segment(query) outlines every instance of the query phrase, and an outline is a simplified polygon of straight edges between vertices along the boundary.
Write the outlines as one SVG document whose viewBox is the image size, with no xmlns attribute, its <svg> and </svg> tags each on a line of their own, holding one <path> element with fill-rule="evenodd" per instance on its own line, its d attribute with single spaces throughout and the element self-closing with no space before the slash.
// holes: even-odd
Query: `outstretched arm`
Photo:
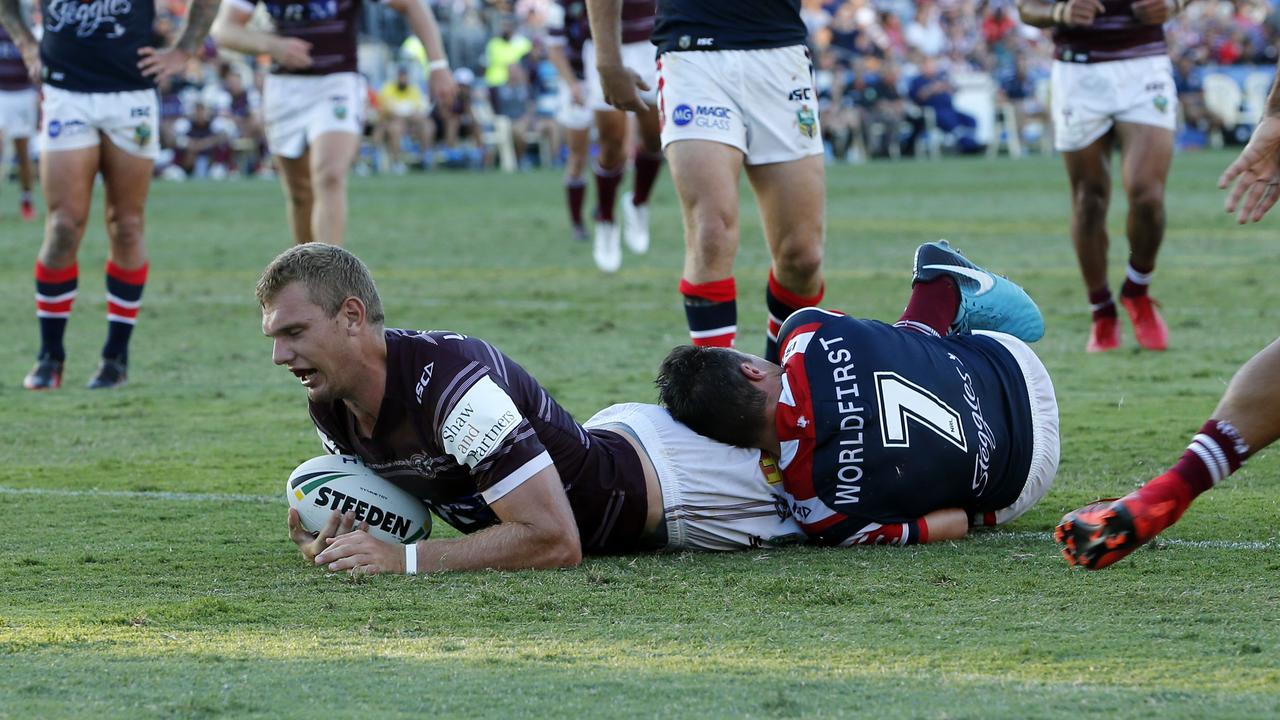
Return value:
<svg viewBox="0 0 1280 720">
<path fill-rule="evenodd" d="M 1280 194 L 1280 74 L 1278 74 L 1269 93 L 1263 118 L 1254 131 L 1247 145 L 1241 153 L 1222 174 L 1218 184 L 1220 189 L 1231 189 L 1225 204 L 1226 213 L 1237 212 L 1237 223 L 1257 222 L 1274 206 Z"/>
<path fill-rule="evenodd" d="M 212 25 L 212 35 L 220 47 L 249 54 L 268 54 L 277 63 L 285 68 L 299 70 L 311 66 L 310 43 L 301 39 L 283 37 L 270 33 L 251 29 L 247 26 L 252 14 L 252 5 L 231 0 L 224 0 Z"/>
<path fill-rule="evenodd" d="M 186 23 L 178 40 L 172 48 L 161 50 L 151 47 L 140 48 L 138 52 L 141 57 L 138 66 L 144 75 L 158 81 L 166 77 L 179 74 L 184 71 L 187 61 L 197 54 L 207 35 L 219 6 L 219 0 L 191 0 L 187 13 Z"/>
</svg>

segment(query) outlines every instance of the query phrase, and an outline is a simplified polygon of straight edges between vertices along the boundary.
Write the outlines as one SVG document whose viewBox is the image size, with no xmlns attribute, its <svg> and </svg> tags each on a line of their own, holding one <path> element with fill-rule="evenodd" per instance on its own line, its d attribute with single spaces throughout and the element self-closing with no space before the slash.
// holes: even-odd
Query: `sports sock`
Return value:
<svg viewBox="0 0 1280 720">
<path fill-rule="evenodd" d="M 586 192 L 586 182 L 580 177 L 566 178 L 565 185 L 567 204 L 572 225 L 578 227 L 583 225 L 582 210 Z"/>
<path fill-rule="evenodd" d="M 907 306 L 896 325 L 921 330 L 920 326 L 924 326 L 940 336 L 945 336 L 954 322 L 960 306 L 960 295 L 958 287 L 952 277 L 941 275 L 931 281 L 915 283 Z"/>
<path fill-rule="evenodd" d="M 1147 295 L 1150 283 L 1154 274 L 1154 268 L 1146 272 L 1142 272 L 1135 269 L 1133 265 L 1129 264 L 1126 271 L 1126 278 L 1121 289 L 1121 296 L 1127 298 L 1134 298 Z"/>
<path fill-rule="evenodd" d="M 59 361 L 65 360 L 65 351 L 63 340 L 66 326 L 77 293 L 78 279 L 78 266 L 74 263 L 66 268 L 52 269 L 45 266 L 37 260 L 34 271 L 36 291 L 36 310 L 41 336 L 40 358 L 47 358 Z"/>
<path fill-rule="evenodd" d="M 32 200 L 32 191 L 28 190 L 21 191 L 20 200 L 21 203 L 30 203 Z"/>
<path fill-rule="evenodd" d="M 663 160 L 663 153 L 650 153 L 642 148 L 637 148 L 635 152 L 634 167 L 635 173 L 632 198 L 633 205 L 638 206 L 645 205 L 648 201 L 661 167 Z"/>
<path fill-rule="evenodd" d="M 1117 317 L 1117 312 L 1114 301 L 1109 287 L 1105 287 L 1100 290 L 1089 292 L 1088 296 L 1093 318 L 1095 320 L 1107 317 L 1113 318 Z"/>
<path fill-rule="evenodd" d="M 1141 529 L 1145 537 L 1151 537 L 1176 522 L 1196 497 L 1239 469 L 1250 454 L 1250 450 L 1236 429 L 1229 422 L 1210 419 L 1202 426 L 1180 459 L 1170 470 L 1145 484 L 1135 494 L 1150 512 L 1144 518 L 1148 524 Z"/>
<path fill-rule="evenodd" d="M 736 284 L 733 276 L 719 280 L 697 284 L 682 279 L 679 287 L 684 299 L 685 310 L 692 344 L 701 347 L 732 347 L 736 336 Z"/>
<path fill-rule="evenodd" d="M 128 345 L 140 305 L 149 265 L 145 263 L 137 269 L 127 270 L 108 260 L 106 268 L 107 306 L 108 332 L 107 339 L 102 351 L 102 357 L 128 363 Z"/>
<path fill-rule="evenodd" d="M 608 170 L 595 163 L 593 169 L 597 194 L 597 204 L 595 219 L 602 222 L 613 223 L 617 192 L 625 173 L 625 165 L 613 170 Z"/>
<path fill-rule="evenodd" d="M 766 291 L 766 301 L 768 316 L 765 353 L 764 359 L 773 363 L 779 363 L 778 334 L 783 323 L 792 313 L 800 309 L 817 305 L 824 295 L 825 286 L 820 287 L 815 295 L 808 297 L 802 296 L 789 290 L 780 284 L 770 269 Z"/>
</svg>

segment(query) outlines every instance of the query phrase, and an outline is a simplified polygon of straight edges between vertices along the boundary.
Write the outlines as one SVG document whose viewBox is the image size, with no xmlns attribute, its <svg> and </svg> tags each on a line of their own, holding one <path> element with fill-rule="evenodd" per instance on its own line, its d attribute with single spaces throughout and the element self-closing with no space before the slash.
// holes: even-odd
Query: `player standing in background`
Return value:
<svg viewBox="0 0 1280 720">
<path fill-rule="evenodd" d="M 1240 468 L 1249 456 L 1280 439 L 1280 341 L 1276 341 L 1255 355 L 1238 370 L 1210 418 L 1193 437 L 1186 451 L 1173 467 L 1120 500 L 1097 502 L 1064 515 L 1054 538 L 1064 546 L 1062 551 L 1069 564 L 1102 569 L 1120 560 L 1176 522 L 1195 498 Z M 1244 150 L 1219 178 L 1219 187 L 1225 189 L 1235 182 L 1226 202 L 1226 212 L 1238 212 L 1238 222 L 1259 221 L 1276 202 L 1280 192 L 1280 75 L 1268 95 L 1265 113 Z"/>
<path fill-rule="evenodd" d="M 1111 191 L 1111 153 L 1119 144 L 1122 181 L 1128 201 L 1126 229 L 1130 253 L 1121 297 L 1140 347 L 1151 350 L 1166 350 L 1169 330 L 1148 293 L 1165 228 L 1165 186 L 1173 154 L 1177 98 L 1162 25 L 1190 0 L 1065 0 L 1019 0 L 1019 13 L 1024 23 L 1052 30 L 1056 50 L 1051 79 L 1055 148 L 1062 152 L 1070 183 L 1072 207 L 1071 233 L 1092 311 L 1092 326 L 1086 349 L 1093 353 L 1119 348 L 1117 312 L 1107 279 L 1108 237 L 1106 223 Z"/>
<path fill-rule="evenodd" d="M 63 337 L 78 285 L 77 253 L 88 221 L 95 175 L 102 173 L 109 250 L 106 268 L 108 333 L 100 365 L 88 383 L 89 388 L 115 388 L 127 382 L 128 345 L 140 305 L 149 265 L 143 241 L 144 209 L 158 147 L 158 79 L 183 72 L 189 58 L 197 54 L 216 11 L 218 0 L 190 0 L 185 27 L 173 48 L 154 49 L 154 3 L 65 0 L 42 0 L 43 34 L 38 43 L 20 14 L 19 0 L 0 0 L 0 21 L 15 42 L 32 77 L 43 79 L 41 182 L 47 209 L 44 237 L 35 265 L 36 303 L 42 341 L 36 365 L 23 381 L 27 389 L 59 388 L 65 359 Z"/>
<path fill-rule="evenodd" d="M 18 164 L 18 175 L 21 189 L 20 204 L 21 217 L 28 221 L 36 219 L 31 196 L 33 177 L 29 140 L 37 133 L 38 95 L 23 61 L 21 51 L 0 24 L 0 161 L 5 158 L 5 143 L 11 141 Z M 7 168 L 0 162 L 0 183 L 7 175 Z"/>
<path fill-rule="evenodd" d="M 212 33 L 219 46 L 247 53 L 270 55 L 274 64 L 264 86 L 263 112 L 269 149 L 280 172 L 291 227 L 296 244 L 318 241 L 341 245 L 347 222 L 347 174 L 356 156 L 363 129 L 366 89 L 357 69 L 357 31 L 362 0 L 337 0 L 321 3 L 302 0 L 224 0 Z M 435 18 L 420 0 L 386 0 L 387 5 L 403 15 L 411 31 L 422 41 L 427 53 L 431 96 L 438 103 L 449 106 L 456 91 Z M 257 3 L 264 5 L 274 23 L 275 33 L 247 28 Z"/>
<path fill-rule="evenodd" d="M 813 76 L 799 0 L 661 0 L 652 42 L 658 47 L 658 101 L 662 122 L 662 143 L 683 208 L 686 254 L 680 288 L 694 345 L 732 347 L 737 331 L 736 286 L 732 268 L 739 243 L 739 178 L 744 167 L 756 195 L 772 260 L 766 294 L 769 316 L 765 358 L 777 359 L 777 328 L 795 310 L 820 303 L 824 289 L 821 271 L 825 190 L 822 143 Z M 629 69 L 621 57 L 618 19 L 622 0 L 588 0 L 600 78 L 606 100 L 615 107 L 639 112 L 647 107 L 639 91 L 649 89 L 649 82 Z"/>
<path fill-rule="evenodd" d="M 590 150 L 590 130 L 594 115 L 587 103 L 586 88 L 583 84 L 585 73 L 582 58 L 583 45 L 589 36 L 585 0 L 559 0 L 549 8 L 547 23 L 548 35 L 546 44 L 548 57 L 560 76 L 559 103 L 556 120 L 565 130 L 568 151 L 564 181 L 567 205 L 574 240 L 585 242 L 588 238 L 582 212 L 586 193 L 585 172 Z"/>
<path fill-rule="evenodd" d="M 1017 286 L 974 265 L 940 241 L 917 249 L 912 297 L 901 319 L 893 326 L 812 308 L 794 312 L 781 326 L 782 366 L 726 348 L 682 346 L 666 357 L 658 382 L 663 405 L 692 429 L 727 444 L 758 448 L 776 457 L 792 512 L 810 537 L 823 545 L 910 544 L 962 537 L 970 526 L 1004 524 L 1021 515 L 1048 492 L 1055 476 L 1059 454 L 1057 403 L 1048 372 L 1021 338 L 1033 342 L 1043 334 L 1043 320 L 1033 301 Z M 1003 332 L 968 334 L 978 328 Z"/>
</svg>

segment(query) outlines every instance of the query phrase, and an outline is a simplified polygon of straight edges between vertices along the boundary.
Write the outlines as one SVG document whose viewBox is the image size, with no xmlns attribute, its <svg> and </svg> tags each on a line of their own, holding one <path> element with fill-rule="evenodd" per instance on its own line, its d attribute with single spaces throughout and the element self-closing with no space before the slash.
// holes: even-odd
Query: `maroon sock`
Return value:
<svg viewBox="0 0 1280 720">
<path fill-rule="evenodd" d="M 1121 296 L 1125 298 L 1133 298 L 1146 296 L 1154 273 L 1154 268 L 1150 268 L 1144 271 L 1136 268 L 1130 263 L 1126 271 L 1126 278 L 1121 289 Z"/>
<path fill-rule="evenodd" d="M 1228 422 L 1211 419 L 1206 422 L 1195 436 L 1180 460 L 1170 470 L 1184 480 L 1192 498 L 1207 490 L 1237 470 L 1249 456 L 1249 448 L 1235 428 Z"/>
<path fill-rule="evenodd" d="M 1100 290 L 1088 292 L 1088 296 L 1093 319 L 1096 320 L 1106 317 L 1114 318 L 1117 317 L 1117 312 L 1113 298 L 1109 287 L 1105 287 Z"/>
<path fill-rule="evenodd" d="M 613 223 L 617 192 L 625 173 L 625 165 L 614 170 L 607 170 L 595 164 L 593 168 L 597 193 L 597 205 L 595 215 L 597 221 Z"/>
<path fill-rule="evenodd" d="M 638 206 L 645 205 L 648 201 L 660 170 L 663 160 L 662 152 L 650 154 L 642 148 L 637 148 L 635 153 L 634 166 L 635 174 L 632 201 L 633 205 Z"/>
<path fill-rule="evenodd" d="M 568 209 L 572 224 L 576 227 L 583 226 L 583 218 L 582 209 L 585 201 L 586 185 L 582 178 L 566 178 L 565 185 Z"/>
<path fill-rule="evenodd" d="M 940 335 L 946 335 L 954 322 L 960 305 L 960 295 L 958 287 L 952 278 L 944 275 L 927 282 L 914 283 L 909 301 L 898 322 L 913 323 L 927 326 Z"/>
</svg>

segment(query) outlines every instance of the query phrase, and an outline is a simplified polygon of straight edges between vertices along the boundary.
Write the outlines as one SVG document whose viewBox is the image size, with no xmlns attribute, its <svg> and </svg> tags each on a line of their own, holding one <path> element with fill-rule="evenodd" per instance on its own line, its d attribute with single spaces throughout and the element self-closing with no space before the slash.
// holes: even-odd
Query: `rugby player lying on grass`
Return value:
<svg viewBox="0 0 1280 720">
<path fill-rule="evenodd" d="M 267 268 L 258 285 L 265 334 L 274 339 L 273 361 L 288 366 L 308 390 L 312 417 L 329 451 L 359 455 L 373 470 L 422 499 L 435 514 L 465 534 L 461 539 L 427 540 L 405 547 L 379 542 L 355 525 L 354 517 L 334 515 L 318 535 L 305 532 L 294 510 L 289 513 L 290 535 L 306 558 L 336 571 L 403 572 L 410 555 L 422 571 L 493 568 L 508 569 L 572 566 L 586 553 L 602 554 L 654 549 L 741 549 L 791 542 L 803 536 L 779 490 L 768 481 L 772 461 L 756 450 L 730 447 L 695 434 L 654 405 L 613 405 L 580 427 L 524 370 L 485 341 L 447 332 L 416 332 L 382 328 L 381 302 L 368 271 L 358 259 L 337 247 L 309 243 L 286 251 Z M 966 524 L 963 513 L 949 531 L 941 517 L 934 525 L 934 538 L 963 536 Z M 946 288 L 951 318 L 957 316 L 955 285 L 928 283 Z"/>
</svg>

